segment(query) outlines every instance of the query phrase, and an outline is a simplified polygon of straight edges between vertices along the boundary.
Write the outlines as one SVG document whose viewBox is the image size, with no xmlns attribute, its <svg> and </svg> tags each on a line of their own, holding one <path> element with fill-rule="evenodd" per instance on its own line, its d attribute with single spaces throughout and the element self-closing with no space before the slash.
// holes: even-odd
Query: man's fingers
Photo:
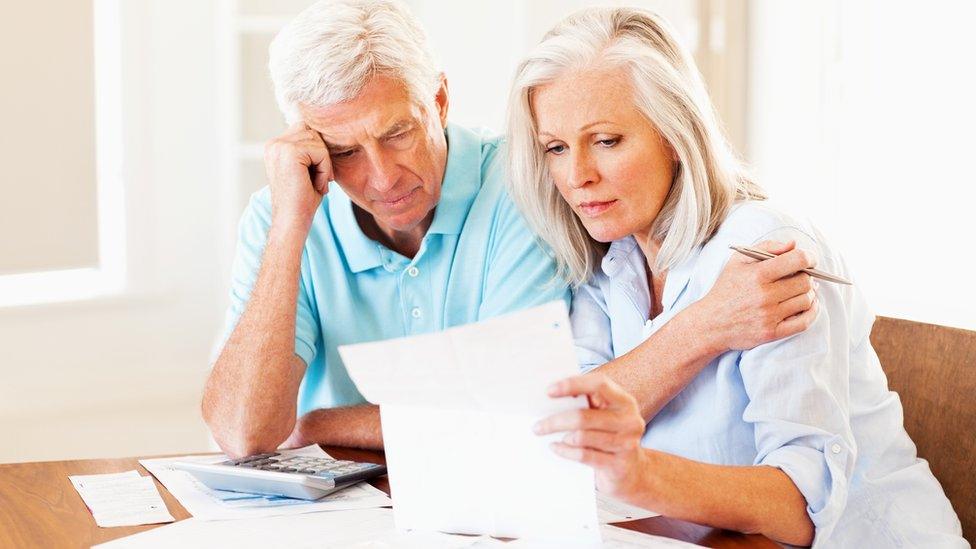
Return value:
<svg viewBox="0 0 976 549">
<path fill-rule="evenodd" d="M 781 339 L 794 335 L 804 331 L 810 327 L 818 315 L 819 309 L 819 300 L 815 299 L 809 309 L 804 312 L 786 319 L 777 325 L 775 332 L 775 339 Z"/>
<path fill-rule="evenodd" d="M 797 248 L 777 256 L 777 257 L 762 261 L 759 267 L 763 278 L 768 281 L 774 281 L 801 271 L 802 269 L 814 267 L 816 263 L 816 259 L 813 254 L 805 250 Z"/>
<path fill-rule="evenodd" d="M 332 179 L 331 175 L 316 171 L 312 176 L 312 184 L 316 191 L 323 196 L 327 194 L 329 189 L 329 184 Z"/>
</svg>

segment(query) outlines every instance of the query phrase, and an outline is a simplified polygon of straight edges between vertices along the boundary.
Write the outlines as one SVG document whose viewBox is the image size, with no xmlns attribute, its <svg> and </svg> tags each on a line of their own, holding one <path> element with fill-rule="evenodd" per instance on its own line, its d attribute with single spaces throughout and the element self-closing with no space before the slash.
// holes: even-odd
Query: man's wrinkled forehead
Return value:
<svg viewBox="0 0 976 549">
<path fill-rule="evenodd" d="M 393 85 L 389 82 L 375 82 L 367 86 L 359 96 L 348 101 L 326 106 L 299 105 L 299 111 L 303 120 L 310 128 L 319 132 L 328 146 L 350 146 L 365 140 L 377 139 L 394 134 L 414 124 L 420 124 L 423 119 L 423 110 L 406 92 L 402 87 Z"/>
</svg>

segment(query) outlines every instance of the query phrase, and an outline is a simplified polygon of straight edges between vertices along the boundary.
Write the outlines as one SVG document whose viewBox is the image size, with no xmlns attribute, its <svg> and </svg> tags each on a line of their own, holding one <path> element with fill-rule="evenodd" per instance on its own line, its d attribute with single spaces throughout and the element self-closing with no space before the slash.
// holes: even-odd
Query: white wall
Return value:
<svg viewBox="0 0 976 549">
<path fill-rule="evenodd" d="M 208 3 L 179 0 L 166 2 L 122 2 L 123 44 L 124 175 L 128 241 L 128 285 L 121 295 L 78 302 L 0 309 L 0 435 L 0 461 L 143 454 L 206 449 L 207 436 L 197 410 L 210 347 L 221 320 L 223 273 L 218 272 L 218 199 L 214 77 L 214 16 Z"/>
<path fill-rule="evenodd" d="M 805 0 L 786 3 L 770 0 L 752 2 L 752 26 L 750 152 L 763 184 L 795 213 L 812 218 L 846 257 L 859 284 L 878 314 L 976 329 L 976 287 L 972 283 L 976 262 L 973 253 L 973 206 L 976 201 L 976 178 L 971 159 L 976 146 L 976 73 L 972 70 L 976 36 L 970 27 L 976 16 L 975 4 L 941 0 L 926 2 L 839 1 Z"/>
<path fill-rule="evenodd" d="M 478 127 L 486 127 L 498 132 L 503 131 L 507 97 L 517 63 L 557 21 L 580 8 L 597 5 L 628 5 L 652 8 L 670 18 L 690 48 L 697 44 L 696 2 L 682 0 L 535 0 L 531 1 L 511 0 L 449 2 L 442 0 L 407 0 L 427 32 L 435 55 L 448 78 L 451 97 L 450 118 L 457 123 Z"/>
</svg>

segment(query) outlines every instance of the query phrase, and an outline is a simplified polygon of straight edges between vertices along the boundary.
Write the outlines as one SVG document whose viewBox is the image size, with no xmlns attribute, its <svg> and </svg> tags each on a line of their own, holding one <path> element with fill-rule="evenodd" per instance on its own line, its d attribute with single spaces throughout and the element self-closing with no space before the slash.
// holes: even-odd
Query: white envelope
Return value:
<svg viewBox="0 0 976 549">
<path fill-rule="evenodd" d="M 591 468 L 556 456 L 548 446 L 561 435 L 539 437 L 531 431 L 535 421 L 559 411 L 587 407 L 585 398 L 549 399 L 545 389 L 554 382 L 579 373 L 565 303 L 557 302 L 433 334 L 341 347 L 339 351 L 351 377 L 366 399 L 381 406 L 381 419 L 397 528 L 584 543 L 600 541 Z"/>
</svg>

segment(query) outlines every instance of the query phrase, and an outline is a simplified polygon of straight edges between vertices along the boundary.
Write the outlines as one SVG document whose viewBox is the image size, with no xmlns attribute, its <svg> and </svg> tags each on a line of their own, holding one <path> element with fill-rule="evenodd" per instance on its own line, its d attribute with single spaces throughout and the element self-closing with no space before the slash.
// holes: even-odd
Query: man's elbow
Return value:
<svg viewBox="0 0 976 549">
<path fill-rule="evenodd" d="M 251 432 L 242 429 L 235 432 L 220 432 L 212 430 L 214 439 L 223 452 L 230 458 L 239 458 L 252 455 L 270 452 L 274 452 L 286 437 L 280 436 L 267 436 L 267 433 Z"/>
<path fill-rule="evenodd" d="M 231 458 L 238 458 L 263 453 L 275 451 L 280 444 L 285 441 L 293 426 L 289 425 L 276 428 L 269 426 L 254 427 L 252 422 L 235 420 L 230 421 L 225 417 L 217 412 L 211 404 L 205 399 L 201 406 L 202 416 L 210 431 L 213 438 L 223 452 Z"/>
</svg>

